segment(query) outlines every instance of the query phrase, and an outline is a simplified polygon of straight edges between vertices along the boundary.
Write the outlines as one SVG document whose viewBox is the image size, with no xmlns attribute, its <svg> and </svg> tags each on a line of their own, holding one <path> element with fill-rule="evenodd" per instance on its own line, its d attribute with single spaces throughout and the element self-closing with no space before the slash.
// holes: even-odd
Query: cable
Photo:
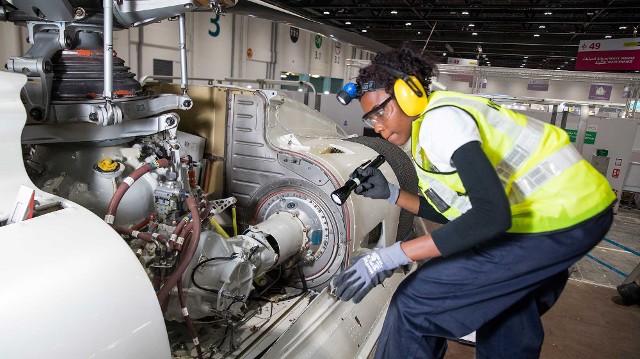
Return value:
<svg viewBox="0 0 640 359">
<path fill-rule="evenodd" d="M 227 257 L 215 257 L 207 259 L 197 264 L 194 268 L 191 273 L 191 280 L 194 286 L 198 288 L 199 289 L 217 294 L 219 291 L 216 289 L 209 288 L 203 287 L 197 284 L 195 280 L 195 274 L 197 270 L 205 264 L 212 261 L 217 260 L 231 260 L 236 258 L 238 254 L 234 253 L 231 256 Z"/>
<path fill-rule="evenodd" d="M 308 289 L 305 277 L 302 268 L 302 264 L 298 264 L 298 271 L 303 287 L 300 292 L 287 296 L 288 297 L 279 298 L 275 300 L 276 302 L 293 299 L 298 297 L 308 291 Z"/>
</svg>

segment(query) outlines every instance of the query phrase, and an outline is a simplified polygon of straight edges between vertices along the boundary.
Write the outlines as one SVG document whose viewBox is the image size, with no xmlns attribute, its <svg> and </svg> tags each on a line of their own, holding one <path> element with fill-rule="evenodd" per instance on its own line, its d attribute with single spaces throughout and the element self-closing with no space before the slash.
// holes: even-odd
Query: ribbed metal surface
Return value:
<svg viewBox="0 0 640 359">
<path fill-rule="evenodd" d="M 82 49 L 80 50 L 67 50 L 61 51 L 52 58 L 54 74 L 52 100 L 77 100 L 101 98 L 103 91 L 103 50 Z M 114 97 L 132 97 L 141 93 L 141 86 L 134 78 L 135 74 L 129 71 L 129 67 L 125 66 L 123 59 L 113 56 L 113 87 Z"/>
</svg>

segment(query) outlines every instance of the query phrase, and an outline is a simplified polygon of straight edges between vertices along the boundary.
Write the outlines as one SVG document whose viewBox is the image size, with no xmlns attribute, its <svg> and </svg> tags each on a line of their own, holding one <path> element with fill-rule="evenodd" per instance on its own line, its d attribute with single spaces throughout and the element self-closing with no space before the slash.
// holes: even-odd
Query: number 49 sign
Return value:
<svg viewBox="0 0 640 359">
<path fill-rule="evenodd" d="M 580 42 L 576 59 L 576 70 L 596 71 L 601 70 L 640 70 L 640 41 L 636 38 L 623 38 L 621 39 L 614 39 L 584 40 Z"/>
</svg>

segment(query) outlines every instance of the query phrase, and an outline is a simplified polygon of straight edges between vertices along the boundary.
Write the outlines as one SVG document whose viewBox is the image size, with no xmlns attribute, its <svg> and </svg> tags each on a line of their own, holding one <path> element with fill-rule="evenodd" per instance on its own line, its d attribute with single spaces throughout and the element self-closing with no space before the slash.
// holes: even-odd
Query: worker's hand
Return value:
<svg viewBox="0 0 640 359">
<path fill-rule="evenodd" d="M 362 183 L 355 188 L 354 193 L 373 199 L 385 199 L 391 204 L 395 204 L 399 195 L 399 187 L 394 184 L 389 184 L 383 173 L 377 168 L 373 167 L 369 167 L 364 169 L 360 168 L 356 169 L 357 176 L 363 179 Z"/>
<path fill-rule="evenodd" d="M 353 298 L 354 303 L 359 303 L 366 295 L 369 291 L 384 280 L 392 275 L 394 269 L 411 262 L 400 246 L 400 241 L 389 247 L 379 249 L 375 249 L 366 254 L 352 266 L 335 277 L 332 284 L 335 288 L 335 295 L 343 301 L 348 301 Z"/>
</svg>

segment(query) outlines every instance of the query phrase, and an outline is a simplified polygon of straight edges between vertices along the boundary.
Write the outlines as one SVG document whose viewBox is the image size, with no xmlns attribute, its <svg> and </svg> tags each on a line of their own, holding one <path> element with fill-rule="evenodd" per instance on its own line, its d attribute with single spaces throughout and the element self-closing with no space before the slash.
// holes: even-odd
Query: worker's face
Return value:
<svg viewBox="0 0 640 359">
<path fill-rule="evenodd" d="M 363 95 L 360 100 L 361 106 L 365 113 L 363 120 L 385 139 L 390 142 L 398 146 L 402 146 L 410 140 L 411 136 L 411 125 L 412 119 L 401 110 L 394 97 L 383 90 L 379 90 L 372 92 L 368 92 Z"/>
</svg>

